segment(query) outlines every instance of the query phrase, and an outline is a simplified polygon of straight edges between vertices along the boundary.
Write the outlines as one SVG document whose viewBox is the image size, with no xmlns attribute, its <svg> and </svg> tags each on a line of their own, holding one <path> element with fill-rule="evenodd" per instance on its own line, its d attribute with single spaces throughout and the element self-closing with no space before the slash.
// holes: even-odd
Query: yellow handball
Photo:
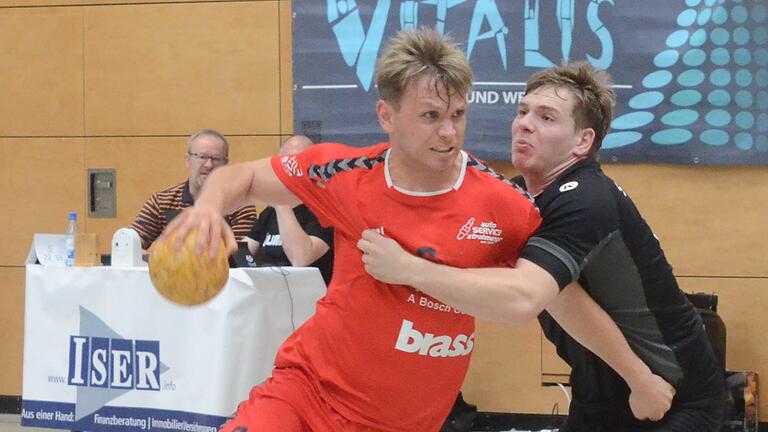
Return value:
<svg viewBox="0 0 768 432">
<path fill-rule="evenodd" d="M 156 290 L 164 297 L 174 303 L 181 305 L 198 305 L 211 299 L 219 293 L 226 284 L 229 274 L 229 268 L 226 249 L 223 240 L 219 240 L 220 242 L 216 257 L 211 258 L 207 247 L 199 256 L 195 251 L 196 247 L 197 231 L 193 230 L 188 234 L 181 248 L 176 250 L 175 242 L 176 232 L 173 232 L 162 240 L 155 241 L 149 249 L 149 271 L 151 280 Z"/>
</svg>

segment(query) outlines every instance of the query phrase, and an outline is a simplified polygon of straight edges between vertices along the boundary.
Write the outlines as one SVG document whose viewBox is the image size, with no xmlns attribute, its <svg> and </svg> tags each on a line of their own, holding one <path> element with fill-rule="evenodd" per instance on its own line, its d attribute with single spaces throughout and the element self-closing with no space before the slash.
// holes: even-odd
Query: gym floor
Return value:
<svg viewBox="0 0 768 432">
<path fill-rule="evenodd" d="M 20 415 L 16 414 L 0 414 L 0 432 L 51 432 L 51 429 L 20 427 Z"/>
</svg>

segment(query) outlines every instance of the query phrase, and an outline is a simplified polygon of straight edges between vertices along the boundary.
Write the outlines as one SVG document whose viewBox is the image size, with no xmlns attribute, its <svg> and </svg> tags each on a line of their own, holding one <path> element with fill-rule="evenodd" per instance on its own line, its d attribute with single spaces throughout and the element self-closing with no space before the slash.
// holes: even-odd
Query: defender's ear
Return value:
<svg viewBox="0 0 768 432">
<path fill-rule="evenodd" d="M 590 128 L 586 128 L 581 131 L 581 136 L 579 142 L 573 151 L 576 156 L 584 156 L 588 155 L 596 136 L 594 129 Z"/>
</svg>

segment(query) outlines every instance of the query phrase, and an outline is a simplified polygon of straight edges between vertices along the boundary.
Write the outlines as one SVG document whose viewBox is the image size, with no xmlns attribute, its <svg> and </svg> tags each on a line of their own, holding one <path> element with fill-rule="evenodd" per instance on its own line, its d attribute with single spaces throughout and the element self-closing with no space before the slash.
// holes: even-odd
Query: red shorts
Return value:
<svg viewBox="0 0 768 432">
<path fill-rule="evenodd" d="M 344 418 L 322 399 L 311 384 L 300 372 L 289 369 L 273 369 L 272 376 L 263 384 L 253 388 L 249 395 L 249 399 L 239 404 L 235 417 L 221 427 L 220 432 L 371 432 L 376 430 L 353 422 Z"/>
</svg>

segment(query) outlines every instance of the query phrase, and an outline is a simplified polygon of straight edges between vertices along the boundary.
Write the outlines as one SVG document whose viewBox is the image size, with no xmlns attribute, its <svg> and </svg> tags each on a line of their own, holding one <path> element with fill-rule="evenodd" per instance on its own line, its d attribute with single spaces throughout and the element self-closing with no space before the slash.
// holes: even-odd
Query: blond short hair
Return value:
<svg viewBox="0 0 768 432">
<path fill-rule="evenodd" d="M 610 129 L 616 97 L 612 87 L 612 79 L 606 71 L 594 67 L 589 62 L 581 61 L 571 63 L 565 62 L 559 66 L 553 67 L 536 72 L 526 82 L 525 95 L 539 88 L 550 87 L 555 89 L 566 88 L 572 92 L 576 100 L 572 114 L 576 125 L 579 129 L 592 128 L 595 132 L 595 139 L 589 152 L 590 158 L 596 158 L 604 138 Z"/>
<path fill-rule="evenodd" d="M 399 31 L 391 40 L 388 46 L 378 60 L 376 67 L 376 82 L 380 98 L 398 107 L 401 98 L 409 84 L 424 76 L 433 77 L 435 86 L 442 90 L 448 90 L 448 94 L 455 92 L 463 97 L 471 90 L 473 78 L 472 70 L 464 53 L 450 37 L 440 34 L 437 30 L 430 28 L 422 28 L 417 30 L 411 29 Z"/>
</svg>

